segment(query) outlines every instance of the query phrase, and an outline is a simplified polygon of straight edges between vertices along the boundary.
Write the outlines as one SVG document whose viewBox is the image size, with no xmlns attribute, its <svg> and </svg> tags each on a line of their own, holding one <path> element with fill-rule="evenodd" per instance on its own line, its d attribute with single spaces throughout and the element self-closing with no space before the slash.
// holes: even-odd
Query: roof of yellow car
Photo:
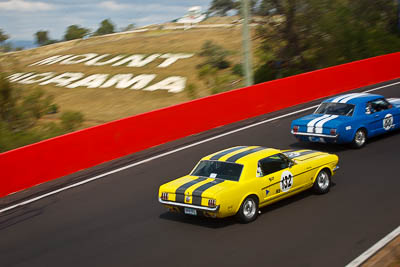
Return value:
<svg viewBox="0 0 400 267">
<path fill-rule="evenodd" d="M 202 160 L 214 160 L 230 162 L 237 163 L 244 163 L 250 161 L 258 161 L 258 160 L 280 152 L 280 150 L 258 146 L 236 146 L 219 151 L 207 156 L 202 158 Z"/>
</svg>

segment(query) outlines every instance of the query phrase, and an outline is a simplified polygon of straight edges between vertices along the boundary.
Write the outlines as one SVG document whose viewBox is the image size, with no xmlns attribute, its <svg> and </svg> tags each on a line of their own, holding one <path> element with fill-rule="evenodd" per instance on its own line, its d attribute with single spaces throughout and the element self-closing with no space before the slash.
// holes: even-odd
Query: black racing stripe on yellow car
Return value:
<svg viewBox="0 0 400 267">
<path fill-rule="evenodd" d="M 190 187 L 207 179 L 207 178 L 202 177 L 198 177 L 197 179 L 190 181 L 182 185 L 176 189 L 175 193 L 176 199 L 175 201 L 177 202 L 184 203 L 184 194 L 186 190 Z"/>
<path fill-rule="evenodd" d="M 210 158 L 210 160 L 218 160 L 222 157 L 232 152 L 245 148 L 247 146 L 239 146 L 237 147 L 231 148 L 223 151 L 219 153 L 218 153 Z"/>
<path fill-rule="evenodd" d="M 321 165 L 310 169 L 303 172 L 295 175 L 294 177 L 305 173 L 319 168 L 325 166 L 330 165 L 328 164 L 334 163 L 332 162 L 334 161 L 330 162 L 326 164 Z"/>
<path fill-rule="evenodd" d="M 212 181 L 202 185 L 196 189 L 192 192 L 192 204 L 195 205 L 199 205 L 200 207 L 201 203 L 202 197 L 201 197 L 204 192 L 205 191 L 210 188 L 223 182 L 225 181 L 220 179 L 216 179 Z"/>
<path fill-rule="evenodd" d="M 232 156 L 225 160 L 228 162 L 235 162 L 241 158 L 242 158 L 248 155 L 262 150 L 266 149 L 268 148 L 262 147 L 257 147 L 255 148 L 241 152 Z"/>
<path fill-rule="evenodd" d="M 313 155 L 308 157 L 307 157 L 303 159 L 300 160 L 303 161 L 307 160 L 321 156 L 322 155 Z"/>
<path fill-rule="evenodd" d="M 300 152 L 297 152 L 302 150 L 290 150 L 288 151 L 283 152 L 287 157 L 291 159 L 306 155 L 319 152 L 319 151 L 312 150 L 308 150 Z"/>
</svg>

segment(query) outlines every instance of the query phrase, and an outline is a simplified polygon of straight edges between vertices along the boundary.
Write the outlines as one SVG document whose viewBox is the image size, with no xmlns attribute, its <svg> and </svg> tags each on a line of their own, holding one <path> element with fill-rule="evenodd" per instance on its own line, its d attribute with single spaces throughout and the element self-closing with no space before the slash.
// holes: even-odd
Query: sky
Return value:
<svg viewBox="0 0 400 267">
<path fill-rule="evenodd" d="M 50 39 L 62 39 L 64 35 L 66 28 L 71 25 L 76 24 L 94 31 L 99 27 L 99 23 L 105 19 L 109 19 L 116 25 L 118 30 L 128 25 L 133 23 L 137 26 L 143 26 L 151 24 L 166 22 L 181 17 L 186 13 L 187 9 L 193 6 L 201 6 L 205 12 L 212 0 L 101 0 L 0 0 L 0 27 L 6 34 L 10 36 L 10 40 L 34 40 L 33 36 L 38 30 L 48 30 Z"/>
</svg>

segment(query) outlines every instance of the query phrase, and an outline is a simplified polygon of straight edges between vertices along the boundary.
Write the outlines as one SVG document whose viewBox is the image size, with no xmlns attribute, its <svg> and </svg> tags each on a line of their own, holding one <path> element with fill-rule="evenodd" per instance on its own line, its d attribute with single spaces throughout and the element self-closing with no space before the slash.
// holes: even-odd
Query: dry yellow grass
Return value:
<svg viewBox="0 0 400 267">
<path fill-rule="evenodd" d="M 71 72 L 81 72 L 87 75 L 96 73 L 115 74 L 123 73 L 142 74 L 158 74 L 152 84 L 170 76 L 182 76 L 187 78 L 187 84 L 195 84 L 197 97 L 203 97 L 211 94 L 210 89 L 206 87 L 205 82 L 200 80 L 196 66 L 205 60 L 198 55 L 204 42 L 210 40 L 222 46 L 233 53 L 227 58 L 233 65 L 241 62 L 241 26 L 235 26 L 227 28 L 176 30 L 160 30 L 92 38 L 60 43 L 7 55 L 0 56 L 0 63 L 8 69 L 12 68 L 20 72 L 54 72 L 58 73 Z M 100 88 L 92 89 L 79 87 L 72 89 L 47 85 L 40 87 L 55 97 L 55 101 L 60 107 L 61 111 L 70 110 L 81 111 L 84 115 L 86 120 L 85 127 L 99 124 L 191 100 L 186 90 L 176 94 L 165 91 L 156 91 L 152 92 L 137 90 L 111 88 Z M 156 68 L 164 60 L 158 59 L 141 68 L 135 68 L 123 66 L 114 67 L 108 66 L 87 66 L 83 64 L 68 65 L 52 64 L 54 65 L 28 66 L 28 65 L 53 55 L 82 54 L 86 53 L 109 54 L 115 55 L 128 54 L 179 53 L 194 53 L 193 57 L 180 60 L 166 68 Z M 28 91 L 37 85 L 27 85 L 17 84 Z M 226 20 L 214 18 L 212 23 L 221 23 Z M 253 52 L 258 44 L 253 44 Z M 240 87 L 242 83 L 237 83 L 235 87 Z"/>
</svg>

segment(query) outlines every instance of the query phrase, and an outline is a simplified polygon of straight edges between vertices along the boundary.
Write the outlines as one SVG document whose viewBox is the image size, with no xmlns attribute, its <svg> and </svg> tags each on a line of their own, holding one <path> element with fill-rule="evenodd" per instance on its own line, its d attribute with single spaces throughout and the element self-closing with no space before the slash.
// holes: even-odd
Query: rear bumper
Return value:
<svg viewBox="0 0 400 267">
<path fill-rule="evenodd" d="M 158 199 L 160 203 L 166 205 L 170 206 L 185 207 L 194 209 L 199 210 L 211 212 L 217 212 L 219 209 L 219 205 L 213 208 L 211 207 L 201 206 L 184 203 L 175 202 L 171 201 L 165 201 L 160 198 Z"/>
<path fill-rule="evenodd" d="M 333 139 L 337 139 L 339 136 L 338 134 L 334 135 L 318 134 L 317 133 L 295 132 L 292 130 L 291 129 L 291 133 L 296 136 L 314 137 L 327 138 Z"/>
</svg>

